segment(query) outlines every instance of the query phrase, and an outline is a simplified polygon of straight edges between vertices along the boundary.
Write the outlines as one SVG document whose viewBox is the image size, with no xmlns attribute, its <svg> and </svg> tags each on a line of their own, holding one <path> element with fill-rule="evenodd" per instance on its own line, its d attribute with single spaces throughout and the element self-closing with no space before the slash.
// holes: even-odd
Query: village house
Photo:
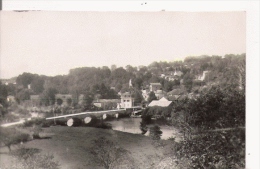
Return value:
<svg viewBox="0 0 260 169">
<path fill-rule="evenodd" d="M 160 83 L 150 83 L 150 88 L 149 86 L 150 91 L 154 91 L 153 92 L 157 90 L 161 90 L 162 86 Z"/>
<path fill-rule="evenodd" d="M 14 96 L 10 95 L 8 95 L 7 98 L 7 102 L 11 103 L 15 103 L 16 101 Z"/>
<path fill-rule="evenodd" d="M 122 93 L 121 96 L 121 102 L 122 103 L 118 104 L 118 108 L 131 108 L 133 107 L 134 99 L 131 95 L 131 93 L 129 92 L 124 92 L 126 93 Z"/>
<path fill-rule="evenodd" d="M 198 76 L 197 80 L 204 81 L 206 77 L 206 75 L 210 72 L 208 71 L 203 71 L 202 75 Z"/>
<path fill-rule="evenodd" d="M 118 104 L 122 101 L 119 99 L 97 99 L 99 100 L 95 100 L 93 103 L 96 107 L 101 108 L 105 110 L 108 110 L 117 108 Z"/>
<path fill-rule="evenodd" d="M 185 91 L 181 89 L 174 89 L 166 94 L 168 95 L 166 96 L 172 96 L 177 97 L 177 98 L 185 93 Z"/>
<path fill-rule="evenodd" d="M 169 107 L 172 103 L 173 102 L 168 100 L 164 97 L 163 97 L 159 100 L 154 100 L 147 106 L 150 107 L 156 106 L 165 107 Z"/>
<path fill-rule="evenodd" d="M 179 77 L 183 75 L 184 74 L 180 71 L 176 71 L 176 69 L 173 75 Z"/>
</svg>

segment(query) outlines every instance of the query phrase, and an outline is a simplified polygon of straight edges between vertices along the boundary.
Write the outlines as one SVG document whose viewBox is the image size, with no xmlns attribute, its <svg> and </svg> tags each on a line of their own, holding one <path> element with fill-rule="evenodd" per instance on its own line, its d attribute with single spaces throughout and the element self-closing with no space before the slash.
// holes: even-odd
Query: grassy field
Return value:
<svg viewBox="0 0 260 169">
<path fill-rule="evenodd" d="M 135 168 L 145 169 L 146 168 L 154 168 L 165 155 L 170 148 L 166 146 L 168 142 L 167 140 L 162 140 L 165 146 L 157 147 L 149 137 L 138 134 L 134 134 L 111 130 L 88 127 L 74 127 L 58 126 L 54 126 L 49 128 L 45 128 L 41 135 L 44 139 L 33 140 L 23 144 L 26 148 L 37 148 L 42 150 L 41 153 L 46 154 L 54 154 L 55 160 L 59 162 L 60 168 L 65 169 L 97 169 L 103 167 L 98 167 L 96 163 L 93 160 L 93 156 L 90 152 L 90 148 L 93 147 L 93 141 L 101 136 L 102 136 L 114 142 L 117 142 L 119 146 L 129 151 L 132 158 L 136 167 Z M 8 150 L 5 146 L 0 149 L 0 164 L 8 163 L 8 157 L 9 159 Z"/>
</svg>

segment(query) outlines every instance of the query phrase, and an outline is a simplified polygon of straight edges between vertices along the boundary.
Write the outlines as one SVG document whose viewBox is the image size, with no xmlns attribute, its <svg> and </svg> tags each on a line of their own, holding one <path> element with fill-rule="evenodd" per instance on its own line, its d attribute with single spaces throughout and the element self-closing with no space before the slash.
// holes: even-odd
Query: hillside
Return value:
<svg viewBox="0 0 260 169">
<path fill-rule="evenodd" d="M 92 141 L 102 136 L 114 142 L 118 143 L 117 145 L 129 151 L 131 156 L 134 161 L 135 168 L 154 168 L 154 163 L 158 162 L 160 158 L 163 158 L 167 148 L 157 148 L 151 144 L 152 140 L 148 137 L 138 134 L 123 133 L 123 132 L 86 127 L 71 128 L 67 127 L 56 126 L 50 128 L 44 129 L 44 131 L 41 135 L 50 137 L 49 139 L 45 139 L 35 140 L 25 143 L 24 146 L 28 148 L 37 148 L 42 150 L 41 154 L 54 154 L 55 160 L 59 162 L 60 168 L 65 169 L 77 168 L 88 169 L 99 168 L 96 163 L 93 162 L 93 157 L 90 152 L 91 147 L 95 144 Z M 9 155 L 4 153 L 7 152 L 7 148 L 0 148 L 1 155 L 1 159 L 6 159 Z M 7 165 L 6 163 L 11 162 L 10 160 L 0 160 L 0 165 L 4 163 Z"/>
</svg>

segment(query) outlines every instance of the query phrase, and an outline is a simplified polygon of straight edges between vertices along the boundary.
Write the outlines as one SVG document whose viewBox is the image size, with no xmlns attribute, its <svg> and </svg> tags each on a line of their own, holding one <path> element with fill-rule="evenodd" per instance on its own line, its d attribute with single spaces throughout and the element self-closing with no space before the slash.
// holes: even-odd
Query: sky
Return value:
<svg viewBox="0 0 260 169">
<path fill-rule="evenodd" d="M 154 61 L 169 61 L 180 60 L 187 56 L 212 55 L 239 54 L 246 53 L 246 12 L 167 12 L 163 11 L 157 12 L 70 12 L 37 11 L 21 12 L 5 11 L 1 13 L 1 78 L 9 78 L 20 74 L 26 72 L 48 75 L 68 74 L 69 69 L 79 67 L 92 66 L 96 67 L 116 65 L 124 67 L 129 64 L 133 66 L 148 65 Z"/>
</svg>

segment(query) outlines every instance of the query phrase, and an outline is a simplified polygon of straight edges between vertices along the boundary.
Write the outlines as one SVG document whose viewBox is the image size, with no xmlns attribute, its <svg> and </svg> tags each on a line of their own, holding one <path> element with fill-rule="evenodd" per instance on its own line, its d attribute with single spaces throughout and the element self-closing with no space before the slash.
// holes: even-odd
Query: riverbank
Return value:
<svg viewBox="0 0 260 169">
<path fill-rule="evenodd" d="M 23 144 L 26 148 L 37 148 L 42 150 L 41 154 L 53 154 L 55 158 L 60 164 L 60 168 L 65 169 L 69 169 L 73 168 L 80 169 L 80 168 L 89 169 L 98 168 L 97 164 L 93 163 L 93 157 L 89 151 L 93 145 L 93 140 L 94 140 L 102 136 L 114 142 L 119 146 L 129 151 L 132 158 L 133 158 L 135 165 L 139 168 L 154 168 L 166 155 L 170 150 L 170 141 L 166 140 L 161 140 L 162 146 L 158 147 L 154 145 L 153 141 L 148 137 L 144 136 L 140 134 L 136 134 L 126 133 L 118 131 L 94 128 L 90 127 L 72 127 L 58 126 L 54 126 L 49 128 L 45 128 L 41 135 L 47 139 L 34 140 Z M 2 147 L 0 153 L 0 164 L 7 163 L 8 155 L 8 150 L 6 147 Z"/>
</svg>

